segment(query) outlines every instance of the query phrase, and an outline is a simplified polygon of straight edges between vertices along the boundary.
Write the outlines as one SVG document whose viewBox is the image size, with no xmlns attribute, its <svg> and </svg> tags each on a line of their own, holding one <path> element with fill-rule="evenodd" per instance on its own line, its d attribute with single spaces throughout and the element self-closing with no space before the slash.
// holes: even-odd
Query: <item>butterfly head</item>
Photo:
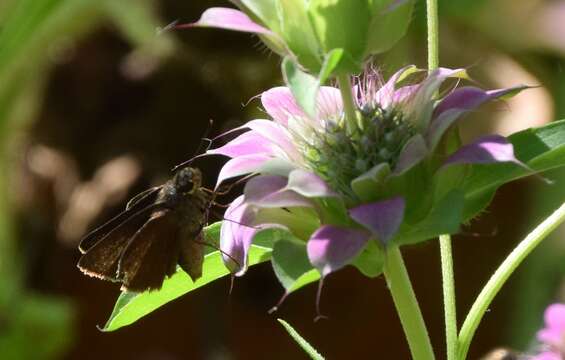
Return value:
<svg viewBox="0 0 565 360">
<path fill-rule="evenodd" d="M 187 167 L 177 172 L 174 177 L 174 185 L 177 190 L 181 193 L 188 193 L 192 192 L 196 188 L 200 188 L 202 180 L 202 176 L 201 171 L 195 168 Z"/>
</svg>

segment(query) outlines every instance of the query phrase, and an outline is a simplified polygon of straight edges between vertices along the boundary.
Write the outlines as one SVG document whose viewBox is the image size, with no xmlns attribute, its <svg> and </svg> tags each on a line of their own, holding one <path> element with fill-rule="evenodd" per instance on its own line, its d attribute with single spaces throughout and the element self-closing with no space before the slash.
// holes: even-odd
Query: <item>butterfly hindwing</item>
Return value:
<svg viewBox="0 0 565 360">
<path fill-rule="evenodd" d="M 129 241 L 120 258 L 118 269 L 118 276 L 122 284 L 122 290 L 141 292 L 147 290 L 155 290 L 160 289 L 165 278 L 175 273 L 180 250 L 179 229 L 174 211 L 163 209 L 152 214 L 151 218 L 145 223 Z"/>
<path fill-rule="evenodd" d="M 190 276 L 193 281 L 195 281 L 202 276 L 202 267 L 204 256 L 203 241 L 201 231 L 197 232 L 199 233 L 183 235 L 180 245 L 179 264 L 182 269 Z"/>
</svg>

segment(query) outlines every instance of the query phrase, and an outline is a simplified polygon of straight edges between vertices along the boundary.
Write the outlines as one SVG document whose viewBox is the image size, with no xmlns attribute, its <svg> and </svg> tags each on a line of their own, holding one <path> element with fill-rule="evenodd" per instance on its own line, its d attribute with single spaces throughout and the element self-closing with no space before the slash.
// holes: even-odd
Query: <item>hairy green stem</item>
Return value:
<svg viewBox="0 0 565 360">
<path fill-rule="evenodd" d="M 444 313 L 446 340 L 446 344 L 447 360 L 455 360 L 456 358 L 458 343 L 457 332 L 456 303 L 453 266 L 453 259 L 451 241 L 450 235 L 441 235 L 439 239 L 440 246 L 442 277 L 442 282 L 444 306 Z"/>
<path fill-rule="evenodd" d="M 554 230 L 565 221 L 565 203 L 563 203 L 555 212 L 548 217 L 530 233 L 526 237 L 507 257 L 492 276 L 477 297 L 468 314 L 462 326 L 459 336 L 458 360 L 463 360 L 466 358 L 470 344 L 478 326 L 489 306 L 494 298 L 513 272 L 532 251 Z"/>
<path fill-rule="evenodd" d="M 351 135 L 357 127 L 357 119 L 355 102 L 354 102 L 351 82 L 350 79 L 349 74 L 343 73 L 338 75 L 337 74 L 337 78 L 341 94 L 344 109 L 345 113 L 345 118 L 346 128 Z"/>
<path fill-rule="evenodd" d="M 437 0 L 427 0 L 426 4 L 427 12 L 427 38 L 428 66 L 428 70 L 432 71 L 439 67 L 439 36 L 438 13 L 438 9 Z"/>
<path fill-rule="evenodd" d="M 426 327 L 401 254 L 398 247 L 390 247 L 386 253 L 384 267 L 384 273 L 388 287 L 390 291 L 406 337 L 408 342 L 413 360 L 434 360 L 434 355 L 433 350 Z"/>
<path fill-rule="evenodd" d="M 440 246 L 444 311 L 447 360 L 455 360 L 458 346 L 457 333 L 456 304 L 453 265 L 453 259 L 451 239 L 450 234 L 440 235 Z M 427 16 L 427 34 L 428 56 L 428 71 L 431 72 L 439 67 L 439 36 L 438 7 L 437 0 L 426 0 Z"/>
</svg>

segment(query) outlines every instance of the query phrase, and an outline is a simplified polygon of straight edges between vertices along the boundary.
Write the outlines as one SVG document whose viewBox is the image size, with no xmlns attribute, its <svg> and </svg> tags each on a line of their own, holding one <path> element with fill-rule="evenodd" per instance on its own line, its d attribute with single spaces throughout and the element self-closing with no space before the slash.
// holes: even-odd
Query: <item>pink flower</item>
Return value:
<svg viewBox="0 0 565 360">
<path fill-rule="evenodd" d="M 549 351 L 545 351 L 533 357 L 532 360 L 561 360 L 565 354 L 565 304 L 556 303 L 549 306 L 544 313 L 545 327 L 537 333 L 537 339 L 547 347 Z"/>
</svg>

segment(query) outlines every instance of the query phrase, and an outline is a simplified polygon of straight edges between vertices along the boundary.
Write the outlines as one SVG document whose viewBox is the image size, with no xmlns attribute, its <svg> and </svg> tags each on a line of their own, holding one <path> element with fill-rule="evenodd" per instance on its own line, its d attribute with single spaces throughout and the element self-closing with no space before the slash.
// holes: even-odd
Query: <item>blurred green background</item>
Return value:
<svg viewBox="0 0 565 360">
<path fill-rule="evenodd" d="M 367 279 L 351 268 L 329 277 L 321 303 L 330 320 L 314 323 L 315 285 L 291 296 L 275 316 L 267 313 L 283 293 L 268 264 L 258 266 L 236 282 L 234 292 L 228 296 L 229 282 L 226 278 L 172 303 L 129 327 L 110 334 L 96 330 L 110 314 L 119 286 L 83 276 L 75 266 L 80 254 L 76 245 L 84 233 L 122 209 L 128 197 L 167 178 L 170 167 L 193 156 L 211 118 L 214 122 L 212 135 L 240 125 L 247 120 L 264 116 L 253 96 L 281 82 L 278 58 L 264 49 L 257 38 L 241 33 L 202 29 L 158 33 L 157 29 L 177 19 L 183 22 L 195 21 L 205 8 L 226 5 L 227 1 L 135 0 L 0 0 L 0 197 L 0 359 L 301 359 L 305 356 L 274 319 L 284 317 L 329 359 L 409 359 L 408 349 L 383 278 Z M 502 104 L 491 105 L 467 117 L 461 130 L 466 140 L 485 132 L 509 133 L 565 117 L 565 0 L 441 0 L 441 65 L 468 68 L 475 80 L 485 87 L 501 87 L 523 83 L 540 86 Z M 517 242 L 564 199 L 563 170 L 545 175 L 556 182 L 552 187 L 534 178 L 503 186 L 489 209 L 455 236 L 454 248 L 459 316 L 461 320 L 483 284 Z M 471 360 L 502 344 L 526 351 L 531 344 L 547 303 L 564 299 L 563 277 L 565 253 L 562 228 L 527 260 L 494 302 L 471 347 Z M 443 328 L 438 247 L 436 241 L 405 249 L 407 263 L 439 358 L 444 358 Z M 386 75 L 409 62 L 425 67 L 425 6 L 418 0 L 409 34 L 389 53 L 375 60 Z M 211 186 L 222 159 L 210 158 L 195 164 L 203 169 Z"/>
</svg>

